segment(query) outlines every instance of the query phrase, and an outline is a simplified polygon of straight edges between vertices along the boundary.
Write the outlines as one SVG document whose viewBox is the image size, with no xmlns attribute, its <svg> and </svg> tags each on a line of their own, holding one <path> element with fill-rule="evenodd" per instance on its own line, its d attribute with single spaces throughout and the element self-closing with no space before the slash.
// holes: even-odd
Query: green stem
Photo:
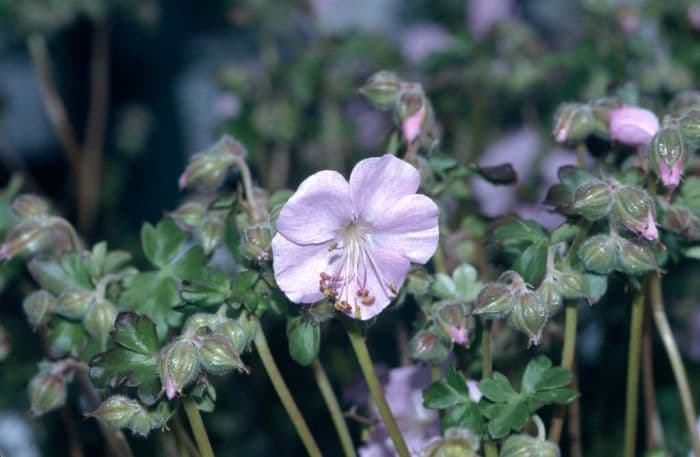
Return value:
<svg viewBox="0 0 700 457">
<path fill-rule="evenodd" d="M 661 338 L 670 361 L 680 396 L 683 410 L 693 449 L 696 456 L 700 456 L 700 439 L 696 425 L 696 416 L 692 397 L 686 373 L 681 356 L 669 325 L 664 306 L 660 279 L 656 273 L 649 273 L 649 298 L 657 330 Z"/>
<path fill-rule="evenodd" d="M 492 363 L 491 340 L 491 330 L 492 322 L 484 320 L 483 325 L 481 349 L 482 351 L 482 380 L 492 375 Z M 484 444 L 485 457 L 498 457 L 498 449 L 495 442 L 491 441 L 485 441 Z"/>
<path fill-rule="evenodd" d="M 432 260 L 433 261 L 433 265 L 435 272 L 440 273 L 447 273 L 446 265 L 442 248 L 439 242 L 438 243 L 436 250 Z"/>
<path fill-rule="evenodd" d="M 180 417 L 180 413 L 175 413 L 172 419 L 172 423 L 177 440 L 180 457 L 200 457 L 196 447 L 187 433 Z"/>
<path fill-rule="evenodd" d="M 643 325 L 644 303 L 644 293 L 640 292 L 635 298 L 632 305 L 632 313 L 630 327 L 630 334 L 629 353 L 627 373 L 627 389 L 625 417 L 624 457 L 633 457 L 635 454 L 638 408 L 639 376 L 640 370 L 641 340 Z"/>
<path fill-rule="evenodd" d="M 575 347 L 577 331 L 577 301 L 573 300 L 566 300 L 565 317 L 564 340 L 562 351 L 561 367 L 571 371 L 573 367 L 575 352 Z M 565 412 L 565 407 L 561 406 L 554 411 L 550 425 L 549 436 L 549 440 L 557 444 L 559 443 L 562 431 Z"/>
<path fill-rule="evenodd" d="M 318 446 L 312 435 L 310 430 L 291 394 L 279 370 L 270 350 L 265 336 L 259 324 L 255 333 L 254 342 L 256 349 L 266 371 L 287 413 L 304 445 L 308 454 L 313 457 L 319 457 L 322 455 Z"/>
<path fill-rule="evenodd" d="M 373 401 L 377 406 L 381 415 L 388 432 L 400 457 L 410 457 L 409 451 L 384 395 L 383 391 L 373 366 L 365 340 L 356 325 L 352 323 L 346 323 L 346 329 L 352 346 L 370 391 Z"/>
<path fill-rule="evenodd" d="M 194 400 L 186 396 L 183 400 L 184 409 L 187 416 L 201 457 L 214 457 L 214 453 L 205 428 L 198 409 Z"/>
<path fill-rule="evenodd" d="M 356 455 L 352 439 L 346 422 L 337 398 L 334 392 L 324 369 L 319 360 L 315 359 L 312 363 L 312 368 L 316 382 L 320 390 L 325 403 L 328 409 L 340 440 L 343 451 L 346 457 L 355 457 Z"/>
</svg>

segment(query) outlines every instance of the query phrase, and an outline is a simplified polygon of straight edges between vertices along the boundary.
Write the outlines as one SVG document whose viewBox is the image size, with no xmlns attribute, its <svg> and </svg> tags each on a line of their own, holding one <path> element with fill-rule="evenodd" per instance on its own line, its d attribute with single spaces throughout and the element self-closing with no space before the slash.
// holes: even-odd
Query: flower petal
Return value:
<svg viewBox="0 0 700 457">
<path fill-rule="evenodd" d="M 337 232 L 347 224 L 352 218 L 353 213 L 348 183 L 338 172 L 327 170 L 315 173 L 302 182 L 295 194 L 289 199 L 282 209 L 276 224 L 278 232 L 291 242 L 303 245 L 319 243 L 323 243 L 334 238 Z"/>
<path fill-rule="evenodd" d="M 329 256 L 326 246 L 317 244 L 311 245 L 299 245 L 288 240 L 279 233 L 274 236 L 272 241 L 273 261 L 273 268 L 277 284 L 292 302 L 299 303 L 313 303 L 322 299 L 323 295 L 319 290 L 320 273 L 327 270 Z"/>
<path fill-rule="evenodd" d="M 384 250 L 389 250 L 405 258 L 410 262 L 424 264 L 430 259 L 436 250 L 439 237 L 438 218 L 438 207 L 427 195 L 413 194 L 404 197 L 384 211 L 384 215 L 371 226 L 371 238 L 373 243 L 379 246 Z"/>
<path fill-rule="evenodd" d="M 389 208 L 403 197 L 415 193 L 420 183 L 420 177 L 418 171 L 408 163 L 391 155 L 385 155 L 381 157 L 365 159 L 359 162 L 352 171 L 349 182 L 351 198 L 358 218 L 370 224 L 381 219 Z"/>
</svg>

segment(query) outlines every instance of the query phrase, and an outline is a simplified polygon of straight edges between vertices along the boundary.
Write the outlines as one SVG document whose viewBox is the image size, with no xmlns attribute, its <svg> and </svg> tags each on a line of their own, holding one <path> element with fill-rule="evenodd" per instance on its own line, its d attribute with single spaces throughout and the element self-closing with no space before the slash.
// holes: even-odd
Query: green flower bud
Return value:
<svg viewBox="0 0 700 457">
<path fill-rule="evenodd" d="M 618 261 L 619 255 L 619 249 L 618 245 L 612 237 L 607 235 L 596 235 L 586 240 L 579 249 L 578 255 L 586 269 L 601 274 L 608 274 L 614 269 Z"/>
<path fill-rule="evenodd" d="M 33 292 L 24 299 L 23 304 L 23 309 L 27 317 L 27 320 L 34 330 L 48 322 L 49 319 L 56 306 L 56 298 L 50 293 L 42 289 L 37 291 Z"/>
<path fill-rule="evenodd" d="M 658 239 L 658 232 L 656 228 L 653 212 L 652 201 L 648 192 L 640 188 L 632 186 L 622 186 L 615 190 L 615 199 L 613 207 L 613 213 L 619 222 L 631 231 L 649 240 L 654 240 Z"/>
<path fill-rule="evenodd" d="M 231 166 L 233 165 L 234 159 L 227 151 L 214 147 L 207 152 L 195 154 L 191 159 L 186 169 L 180 177 L 178 182 L 180 189 L 189 188 L 199 192 L 208 193 L 216 191 L 223 183 Z"/>
<path fill-rule="evenodd" d="M 241 250 L 249 259 L 263 262 L 271 259 L 271 244 L 273 235 L 272 228 L 269 224 L 258 224 L 245 229 L 241 242 Z"/>
<path fill-rule="evenodd" d="M 649 245 L 638 242 L 634 242 L 622 239 L 618 239 L 620 254 L 617 269 L 625 273 L 632 275 L 637 275 L 658 269 L 657 268 L 657 262 L 655 254 L 653 250 Z"/>
<path fill-rule="evenodd" d="M 435 316 L 435 320 L 449 337 L 452 342 L 459 345 L 468 346 L 469 340 L 469 323 L 462 303 L 445 303 L 438 306 Z"/>
<path fill-rule="evenodd" d="M 686 207 L 673 205 L 667 208 L 665 214 L 667 228 L 681 235 L 690 240 L 700 240 L 700 219 Z"/>
<path fill-rule="evenodd" d="M 427 444 L 420 455 L 426 457 L 477 457 L 480 440 L 471 432 L 465 429 L 451 428 L 445 431 L 444 436 L 438 439 L 434 440 Z"/>
<path fill-rule="evenodd" d="M 198 202 L 187 202 L 182 205 L 172 212 L 168 212 L 167 216 L 173 219 L 174 222 L 180 227 L 185 230 L 191 230 L 200 227 L 204 222 L 206 218 L 206 207 L 202 204 Z"/>
<path fill-rule="evenodd" d="M 608 215 L 611 209 L 613 201 L 613 197 L 612 190 L 608 184 L 600 180 L 594 179 L 578 187 L 574 194 L 573 208 L 586 219 L 594 221 L 602 218 Z"/>
<path fill-rule="evenodd" d="M 88 334 L 98 342 L 102 351 L 105 351 L 110 334 L 114 327 L 114 322 L 116 317 L 117 311 L 113 304 L 106 300 L 98 300 L 91 306 L 83 318 L 83 324 Z"/>
<path fill-rule="evenodd" d="M 620 99 L 611 97 L 604 97 L 591 102 L 591 108 L 593 116 L 593 128 L 592 133 L 601 138 L 608 139 L 610 138 L 610 133 L 608 128 L 610 112 L 624 106 L 623 102 Z"/>
<path fill-rule="evenodd" d="M 421 296 L 427 294 L 430 290 L 433 279 L 424 266 L 417 265 L 413 265 L 407 277 L 405 287 L 407 292 L 415 296 Z"/>
<path fill-rule="evenodd" d="M 408 353 L 411 358 L 415 360 L 430 363 L 437 363 L 441 362 L 448 356 L 449 348 L 442 343 L 436 333 L 430 330 L 421 330 L 412 337 L 408 345 Z"/>
<path fill-rule="evenodd" d="M 546 305 L 535 292 L 528 292 L 519 293 L 515 298 L 513 310 L 509 316 L 509 323 L 515 328 L 523 332 L 529 337 L 529 344 L 539 345 L 542 330 L 548 319 L 548 309 Z"/>
<path fill-rule="evenodd" d="M 511 436 L 504 442 L 499 455 L 502 457 L 559 457 L 561 452 L 555 443 L 541 439 L 525 434 L 517 434 Z"/>
<path fill-rule="evenodd" d="M 548 317 L 555 316 L 561 309 L 563 303 L 562 296 L 556 283 L 552 278 L 545 278 L 536 291 L 537 294 L 541 302 L 545 304 L 547 308 L 547 313 Z"/>
<path fill-rule="evenodd" d="M 20 254 L 24 255 L 33 256 L 43 251 L 49 247 L 50 240 L 49 231 L 42 225 L 41 221 L 34 219 L 29 219 L 21 221 L 10 228 L 5 236 L 5 242 L 0 247 L 0 260 L 8 260 Z"/>
<path fill-rule="evenodd" d="M 93 412 L 85 413 L 89 417 L 94 417 L 113 429 L 120 429 L 129 427 L 134 417 L 144 410 L 143 408 L 137 401 L 121 395 L 114 395 L 106 400 Z"/>
<path fill-rule="evenodd" d="M 257 330 L 257 322 L 246 313 L 242 313 L 237 319 L 228 319 L 218 324 L 214 330 L 216 334 L 224 336 L 231 342 L 238 353 L 244 352 L 248 347 L 252 341 Z"/>
<path fill-rule="evenodd" d="M 556 141 L 562 143 L 576 143 L 584 141 L 594 130 L 596 122 L 593 116 L 591 108 L 587 105 L 575 103 L 567 103 L 560 106 L 555 115 L 555 126 L 553 134 Z"/>
<path fill-rule="evenodd" d="M 509 315 L 513 308 L 514 304 L 514 294 L 511 287 L 501 283 L 492 283 L 485 286 L 478 295 L 476 302 L 476 307 L 472 312 L 473 315 L 477 315 L 487 319 L 502 319 Z"/>
<path fill-rule="evenodd" d="M 131 417 L 128 426 L 129 430 L 136 435 L 146 437 L 150 432 L 156 425 L 146 410 L 142 408 L 138 413 Z"/>
<path fill-rule="evenodd" d="M 394 111 L 396 118 L 399 124 L 408 119 L 413 115 L 417 113 L 426 106 L 427 102 L 425 94 L 419 84 L 411 84 L 402 89 L 396 101 Z"/>
<path fill-rule="evenodd" d="M 680 129 L 674 126 L 667 126 L 660 130 L 653 138 L 649 148 L 649 158 L 652 168 L 660 178 L 664 186 L 670 188 L 674 188 L 678 186 L 680 182 L 683 170 L 688 154 L 687 148 L 684 141 Z"/>
<path fill-rule="evenodd" d="M 393 73 L 386 71 L 380 71 L 373 74 L 358 91 L 369 100 L 373 105 L 379 109 L 389 109 L 393 106 L 401 88 L 401 80 Z"/>
<path fill-rule="evenodd" d="M 48 215 L 48 205 L 44 199 L 36 195 L 30 194 L 22 194 L 13 200 L 12 204 L 12 208 L 15 215 L 20 218 L 25 218 L 40 217 Z"/>
<path fill-rule="evenodd" d="M 585 289 L 585 285 L 583 275 L 577 272 L 569 270 L 570 271 L 556 272 L 555 277 L 559 291 L 563 297 L 569 299 L 582 298 L 586 296 Z"/>
<path fill-rule="evenodd" d="M 185 322 L 183 326 L 183 333 L 191 332 L 193 333 L 197 333 L 197 330 L 205 327 L 213 330 L 215 326 L 222 318 L 214 314 L 202 313 L 197 313 L 190 316 Z M 224 321 L 229 319 L 223 318 Z"/>
<path fill-rule="evenodd" d="M 691 148 L 696 149 L 700 146 L 700 106 L 698 109 L 694 109 L 685 113 L 680 120 L 680 131 L 683 139 Z"/>
<path fill-rule="evenodd" d="M 172 399 L 191 383 L 194 381 L 198 374 L 200 368 L 197 355 L 197 348 L 194 343 L 186 339 L 180 339 L 174 341 L 163 349 L 161 357 L 160 368 L 161 381 L 163 385 L 168 399 Z"/>
<path fill-rule="evenodd" d="M 94 292 L 85 289 L 77 288 L 72 288 L 61 293 L 58 298 L 55 309 L 56 313 L 66 318 L 79 320 L 84 317 L 89 307 L 93 302 L 95 298 Z"/>
<path fill-rule="evenodd" d="M 222 374 L 235 369 L 242 371 L 248 371 L 231 341 L 222 336 L 212 336 L 203 338 L 199 344 L 198 355 L 199 362 L 205 370 L 215 374 Z"/>
<path fill-rule="evenodd" d="M 206 254 L 211 253 L 220 243 L 222 239 L 224 231 L 224 224 L 220 221 L 210 219 L 199 228 L 195 234 L 198 242 Z"/>
<path fill-rule="evenodd" d="M 67 394 L 65 384 L 61 376 L 54 374 L 47 370 L 39 373 L 32 378 L 29 384 L 30 411 L 33 416 L 40 416 L 46 413 L 59 408 L 65 403 Z"/>
</svg>

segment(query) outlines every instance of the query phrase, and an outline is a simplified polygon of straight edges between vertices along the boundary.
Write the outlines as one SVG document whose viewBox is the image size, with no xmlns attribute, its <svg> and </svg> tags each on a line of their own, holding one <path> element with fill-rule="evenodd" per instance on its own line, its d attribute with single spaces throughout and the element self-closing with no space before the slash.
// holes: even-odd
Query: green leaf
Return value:
<svg viewBox="0 0 700 457">
<path fill-rule="evenodd" d="M 92 289 L 91 273 L 89 265 L 85 258 L 73 253 L 68 253 L 63 256 L 60 261 L 33 259 L 28 263 L 28 268 L 32 276 L 42 288 L 58 295 L 66 289 L 75 288 Z"/>
<path fill-rule="evenodd" d="M 700 178 L 691 176 L 684 180 L 680 190 L 683 202 L 696 216 L 700 216 Z"/>
<path fill-rule="evenodd" d="M 86 342 L 87 334 L 82 324 L 78 322 L 74 322 L 55 316 L 52 319 L 50 328 L 46 336 L 46 342 L 49 354 L 54 358 L 60 358 L 69 355 L 78 355 Z"/>
<path fill-rule="evenodd" d="M 544 373 L 542 375 L 535 386 L 535 390 L 540 391 L 566 386 L 571 382 L 572 377 L 572 373 L 568 370 L 562 367 L 554 367 L 549 369 Z"/>
<path fill-rule="evenodd" d="M 538 241 L 525 249 L 517 259 L 513 265 L 513 269 L 522 276 L 525 282 L 534 286 L 538 285 L 544 276 L 546 269 L 546 265 L 548 245 L 543 241 Z"/>
<path fill-rule="evenodd" d="M 556 389 L 539 391 L 528 397 L 528 400 L 532 400 L 536 403 L 533 408 L 534 410 L 539 409 L 540 405 L 556 404 L 561 405 L 565 405 L 570 403 L 579 396 L 578 390 L 571 388 L 558 388 Z"/>
<path fill-rule="evenodd" d="M 493 439 L 497 439 L 502 438 L 509 434 L 511 430 L 518 431 L 526 424 L 529 417 L 529 413 L 525 404 L 517 398 L 515 398 L 506 403 L 501 403 L 495 404 L 488 425 L 488 429 L 489 433 Z"/>
<path fill-rule="evenodd" d="M 682 250 L 683 255 L 689 258 L 691 258 L 700 260 L 700 246 L 694 246 L 689 248 Z"/>
<path fill-rule="evenodd" d="M 469 264 L 465 263 L 456 268 L 451 277 L 443 273 L 439 273 L 435 275 L 435 279 L 431 286 L 431 290 L 434 295 L 442 299 L 449 300 L 455 300 L 467 303 L 476 299 L 482 287 L 482 283 L 477 278 L 478 274 L 475 268 Z"/>
<path fill-rule="evenodd" d="M 231 211 L 226 218 L 224 229 L 224 242 L 235 259 L 240 262 L 244 257 L 240 249 L 241 239 L 241 235 L 238 229 L 236 218 L 236 211 Z"/>
<path fill-rule="evenodd" d="M 238 273 L 235 277 L 233 281 L 233 285 L 232 289 L 233 293 L 237 294 L 241 294 L 252 289 L 260 277 L 258 273 L 252 270 L 246 270 Z"/>
<path fill-rule="evenodd" d="M 446 274 L 442 273 L 438 273 L 435 275 L 435 279 L 431 286 L 431 290 L 434 295 L 442 299 L 452 299 L 456 294 L 456 288 L 451 278 Z"/>
<path fill-rule="evenodd" d="M 458 162 L 452 157 L 444 155 L 434 155 L 427 159 L 432 169 L 438 172 L 443 172 L 458 165 Z"/>
<path fill-rule="evenodd" d="M 134 352 L 149 356 L 154 356 L 160 351 L 155 324 L 148 316 L 131 312 L 122 312 L 118 314 L 114 324 L 115 329 L 112 333 L 112 337 L 114 342 L 127 349 Z"/>
<path fill-rule="evenodd" d="M 303 321 L 301 317 L 293 317 L 288 320 L 287 331 L 289 351 L 292 359 L 303 366 L 308 366 L 317 358 L 320 346 L 320 327 L 317 323 Z"/>
<path fill-rule="evenodd" d="M 183 316 L 174 309 L 181 304 L 181 300 L 174 280 L 165 276 L 161 272 L 155 271 L 136 273 L 127 277 L 124 282 L 125 289 L 120 298 L 120 303 L 123 309 L 135 311 L 148 315 L 156 324 L 158 335 L 162 341 L 167 335 L 168 327 L 178 326 Z"/>
<path fill-rule="evenodd" d="M 212 306 L 218 306 L 227 301 L 232 292 L 231 289 L 231 282 L 225 273 L 219 270 L 212 268 L 206 268 L 206 272 L 203 279 L 191 281 L 187 283 L 181 293 L 182 299 L 187 302 L 196 304 L 207 307 Z"/>
<path fill-rule="evenodd" d="M 435 409 L 442 409 L 450 407 L 464 401 L 464 396 L 443 381 L 436 381 L 423 390 L 423 403 L 426 408 Z"/>
<path fill-rule="evenodd" d="M 458 371 L 451 365 L 446 368 L 446 381 L 448 386 L 449 386 L 457 392 L 464 398 L 469 399 L 469 390 L 464 377 L 461 372 Z"/>
<path fill-rule="evenodd" d="M 608 280 L 607 276 L 588 273 L 583 275 L 584 290 L 588 300 L 592 303 L 596 303 L 604 296 L 607 290 Z"/>
<path fill-rule="evenodd" d="M 531 360 L 528 364 L 523 375 L 521 391 L 524 393 L 531 393 L 537 390 L 537 387 L 543 378 L 545 374 L 552 366 L 552 362 L 547 357 L 540 355 Z"/>
<path fill-rule="evenodd" d="M 517 220 L 500 226 L 495 229 L 492 236 L 494 241 L 507 245 L 526 243 L 543 242 L 547 242 L 547 232 L 538 224 L 534 221 L 530 220 Z"/>
<path fill-rule="evenodd" d="M 482 380 L 479 384 L 479 388 L 482 394 L 488 399 L 495 402 L 506 402 L 517 396 L 516 392 L 513 389 L 508 379 L 502 374 L 498 372 L 494 372 L 491 377 Z"/>
<path fill-rule="evenodd" d="M 160 267 L 164 267 L 177 255 L 178 251 L 187 239 L 187 234 L 179 230 L 173 221 L 169 219 L 165 219 L 160 221 L 156 227 L 147 223 L 142 226 L 141 234 L 142 248 L 144 253 L 151 263 Z"/>
<path fill-rule="evenodd" d="M 177 258 L 173 259 L 172 263 L 167 268 L 167 270 L 173 278 L 179 280 L 179 281 L 200 279 L 204 273 L 205 257 L 203 249 L 197 246 L 190 249 Z"/>
<path fill-rule="evenodd" d="M 484 437 L 486 433 L 486 424 L 482 416 L 478 404 L 474 402 L 465 402 L 457 405 L 446 412 L 441 419 L 441 430 L 445 430 L 456 427 L 470 430 L 480 437 Z"/>
<path fill-rule="evenodd" d="M 550 242 L 552 245 L 557 244 L 563 242 L 569 242 L 575 239 L 576 235 L 579 233 L 580 229 L 579 227 L 573 224 L 569 223 L 564 223 L 552 231 L 550 237 Z"/>
</svg>

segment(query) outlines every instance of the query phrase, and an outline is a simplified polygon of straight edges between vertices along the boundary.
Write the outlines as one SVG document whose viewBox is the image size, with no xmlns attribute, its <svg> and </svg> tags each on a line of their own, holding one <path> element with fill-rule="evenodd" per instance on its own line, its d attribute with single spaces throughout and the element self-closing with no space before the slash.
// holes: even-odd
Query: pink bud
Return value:
<svg viewBox="0 0 700 457">
<path fill-rule="evenodd" d="M 650 241 L 657 240 L 659 236 L 653 214 L 651 209 L 649 209 L 648 214 L 647 220 L 647 224 L 644 226 L 640 232 L 640 236 Z"/>
<path fill-rule="evenodd" d="M 167 399 L 171 399 L 175 398 L 176 394 L 177 393 L 173 383 L 170 377 L 166 377 L 164 385 L 166 393 Z"/>
<path fill-rule="evenodd" d="M 682 160 L 678 160 L 669 168 L 667 164 L 663 160 L 659 160 L 659 169 L 660 178 L 664 186 L 670 189 L 675 189 L 679 184 L 681 179 L 682 167 L 683 165 Z"/>
<path fill-rule="evenodd" d="M 453 342 L 457 344 L 465 346 L 468 341 L 468 331 L 465 327 L 461 326 L 460 327 L 449 325 L 445 325 L 444 329 L 448 334 Z"/>
<path fill-rule="evenodd" d="M 186 189 L 185 188 L 187 184 L 187 170 L 180 175 L 180 176 L 178 180 L 178 186 L 180 190 Z"/>
<path fill-rule="evenodd" d="M 613 109 L 609 114 L 609 120 L 610 132 L 613 139 L 621 143 L 634 146 L 644 145 L 648 144 L 659 129 L 659 122 L 657 116 L 652 112 L 642 108 L 631 106 Z"/>
<path fill-rule="evenodd" d="M 423 104 L 420 109 L 413 114 L 408 117 L 401 123 L 401 127 L 405 140 L 410 143 L 414 141 L 418 136 L 421 133 L 423 121 L 424 121 L 426 113 L 425 104 Z"/>
</svg>

